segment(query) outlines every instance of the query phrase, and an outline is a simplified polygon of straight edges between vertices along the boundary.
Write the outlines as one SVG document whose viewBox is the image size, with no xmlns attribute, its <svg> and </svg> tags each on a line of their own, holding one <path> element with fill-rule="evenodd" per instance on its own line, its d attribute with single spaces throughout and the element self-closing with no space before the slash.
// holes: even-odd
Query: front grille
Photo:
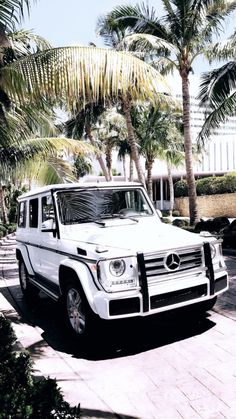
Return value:
<svg viewBox="0 0 236 419">
<path fill-rule="evenodd" d="M 182 276 L 188 274 L 200 273 L 203 266 L 203 252 L 202 247 L 198 246 L 194 247 L 182 249 L 159 253 L 144 254 L 144 267 L 147 279 L 148 287 L 152 286 L 164 280 Z M 179 262 L 179 266 L 177 270 L 168 269 L 165 265 L 166 258 L 168 254 L 174 254 L 178 256 Z"/>
</svg>

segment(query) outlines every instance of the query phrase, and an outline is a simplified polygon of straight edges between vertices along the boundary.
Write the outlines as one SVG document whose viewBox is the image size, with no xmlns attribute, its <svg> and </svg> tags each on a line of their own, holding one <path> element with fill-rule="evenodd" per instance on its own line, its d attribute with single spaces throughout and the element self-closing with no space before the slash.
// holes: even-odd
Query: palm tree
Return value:
<svg viewBox="0 0 236 419">
<path fill-rule="evenodd" d="M 129 174 L 129 181 L 132 181 L 133 179 L 133 161 L 131 153 L 131 148 L 127 138 L 123 138 L 125 139 L 119 139 L 117 146 L 118 146 L 118 159 L 123 162 L 123 172 L 125 180 L 128 180 L 128 178 L 126 168 L 126 156 L 129 156 L 130 161 L 129 168 L 130 166 Z"/>
<path fill-rule="evenodd" d="M 88 103 L 79 111 L 75 117 L 73 117 L 64 124 L 66 135 L 70 138 L 75 138 L 79 139 L 82 138 L 83 134 L 88 138 L 93 147 L 97 149 L 96 157 L 101 168 L 103 174 L 106 180 L 106 181 L 110 181 L 110 177 L 97 144 L 96 138 L 94 137 L 93 130 L 103 112 L 105 112 L 105 108 L 104 103 L 99 102 L 97 103 Z"/>
<path fill-rule="evenodd" d="M 9 147 L 0 147 L 0 198 L 1 218 L 4 223 L 7 223 L 7 212 L 5 207 L 4 190 L 4 185 L 8 184 L 9 180 L 16 179 L 24 181 L 27 179 L 34 179 L 40 184 L 61 183 L 67 181 L 76 181 L 76 177 L 73 172 L 73 165 L 61 157 L 61 153 L 65 156 L 72 153 L 76 154 L 82 157 L 93 154 L 94 150 L 91 146 L 86 144 L 82 141 L 78 141 L 65 138 L 54 138 L 38 138 L 21 141 L 20 145 L 17 141 Z"/>
<path fill-rule="evenodd" d="M 162 0 L 165 14 L 161 19 L 157 19 L 154 8 L 150 8 L 144 4 L 133 6 L 119 6 L 106 16 L 108 22 L 118 22 L 122 30 L 126 29 L 135 34 L 127 38 L 126 46 L 129 45 L 132 47 L 139 45 L 140 51 L 150 52 L 157 57 L 161 58 L 161 63 L 166 62 L 165 71 L 176 69 L 181 77 L 182 85 L 185 158 L 186 171 L 189 197 L 189 205 L 190 223 L 193 224 L 199 219 L 198 213 L 196 195 L 196 189 L 193 169 L 192 148 L 192 142 L 190 130 L 190 108 L 189 75 L 192 70 L 193 63 L 197 57 L 205 54 L 206 47 L 212 43 L 213 36 L 217 31 L 222 23 L 223 18 L 227 16 L 236 8 L 236 1 L 212 0 L 184 0 L 180 1 Z"/>
<path fill-rule="evenodd" d="M 127 132 L 126 123 L 123 115 L 117 112 L 116 108 L 112 108 L 103 113 L 99 121 L 99 125 L 97 128 L 97 136 L 101 144 L 105 145 L 105 152 L 107 168 L 110 180 L 112 180 L 112 153 L 113 149 L 117 148 L 122 141 L 127 138 Z"/>
<path fill-rule="evenodd" d="M 152 105 L 143 103 L 140 103 L 133 107 L 132 112 L 132 122 L 134 126 L 136 135 L 138 139 L 138 143 L 141 155 L 145 156 L 145 164 L 147 172 L 147 190 L 151 200 L 153 199 L 152 176 L 152 171 L 155 160 L 159 155 L 161 146 L 161 142 L 164 134 L 167 130 L 169 125 L 169 122 L 167 118 L 167 113 L 160 110 L 160 108 L 156 108 Z"/>
<path fill-rule="evenodd" d="M 156 100 L 164 97 L 159 93 L 158 86 L 163 86 L 163 80 L 159 73 L 146 63 L 127 53 L 91 47 L 66 47 L 52 49 L 38 53 L 17 61 L 8 66 L 8 70 L 14 71 L 21 75 L 25 82 L 24 91 L 28 93 L 30 100 L 35 100 L 39 97 L 52 98 L 59 103 L 65 103 L 70 111 L 76 113 L 88 103 L 92 103 L 114 98 L 122 100 L 127 123 L 128 135 L 138 175 L 140 181 L 145 184 L 135 139 L 130 115 L 131 101 L 136 99 L 151 100 Z M 24 94 L 20 98 L 24 103 Z"/>
<path fill-rule="evenodd" d="M 170 212 L 170 216 L 172 216 L 174 205 L 174 186 L 172 172 L 173 168 L 176 168 L 184 164 L 184 142 L 183 135 L 178 124 L 174 121 L 170 119 L 170 124 L 169 124 L 166 132 L 161 140 L 161 144 L 158 157 L 166 162 L 167 168 L 169 188 L 170 200 L 170 206 L 169 208 Z"/>
</svg>

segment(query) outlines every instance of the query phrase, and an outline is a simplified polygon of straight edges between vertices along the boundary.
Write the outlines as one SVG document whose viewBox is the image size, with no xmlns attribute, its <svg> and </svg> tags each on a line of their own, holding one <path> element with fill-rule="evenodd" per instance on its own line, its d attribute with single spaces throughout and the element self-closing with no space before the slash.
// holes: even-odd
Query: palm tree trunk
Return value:
<svg viewBox="0 0 236 419">
<path fill-rule="evenodd" d="M 134 179 L 134 161 L 132 157 L 132 153 L 130 154 L 130 158 L 129 173 L 129 180 L 131 183 Z"/>
<path fill-rule="evenodd" d="M 172 174 L 171 169 L 171 165 L 167 162 L 168 179 L 169 183 L 170 202 L 170 210 L 169 208 L 170 215 L 172 218 L 172 214 L 174 206 L 174 187 Z"/>
<path fill-rule="evenodd" d="M 112 179 L 112 146 L 109 141 L 109 138 L 106 143 L 106 160 L 107 170 L 110 182 Z"/>
<path fill-rule="evenodd" d="M 102 157 L 101 155 L 97 154 L 96 157 L 100 165 L 102 171 L 106 180 L 106 181 L 110 181 L 109 175 Z M 92 136 L 91 127 L 88 123 L 85 127 L 85 130 L 86 134 L 90 141 L 93 146 L 96 147 L 96 142 L 93 135 Z"/>
<path fill-rule="evenodd" d="M 7 224 L 8 223 L 7 208 L 6 210 L 5 197 L 4 190 L 1 183 L 0 184 L 0 200 L 1 216 L 1 220 L 3 224 Z"/>
<path fill-rule="evenodd" d="M 135 138 L 135 136 L 132 124 L 131 115 L 131 100 L 128 94 L 125 99 L 123 96 L 123 107 L 126 120 L 127 129 L 128 133 L 128 139 L 131 149 L 132 157 L 134 161 L 138 177 L 138 180 L 142 183 L 144 187 L 146 187 L 145 182 L 145 178 L 144 174 L 142 170 L 139 153 L 138 150 Z"/>
<path fill-rule="evenodd" d="M 152 202 L 153 200 L 153 193 L 152 176 L 152 172 L 153 162 L 149 160 L 146 160 L 147 176 L 147 191 L 149 196 L 151 200 Z"/>
<path fill-rule="evenodd" d="M 199 217 L 197 205 L 197 200 L 196 187 L 194 173 L 193 169 L 192 148 L 192 144 L 190 128 L 190 103 L 189 84 L 189 80 L 187 71 L 182 71 L 181 75 L 182 81 L 183 110 L 184 137 L 185 155 L 186 174 L 188 189 L 189 203 L 189 207 L 190 225 L 194 225 L 198 220 L 199 222 Z"/>
<path fill-rule="evenodd" d="M 123 169 L 123 173 L 125 181 L 126 181 L 128 180 L 126 166 L 126 156 L 124 155 L 122 159 Z"/>
</svg>

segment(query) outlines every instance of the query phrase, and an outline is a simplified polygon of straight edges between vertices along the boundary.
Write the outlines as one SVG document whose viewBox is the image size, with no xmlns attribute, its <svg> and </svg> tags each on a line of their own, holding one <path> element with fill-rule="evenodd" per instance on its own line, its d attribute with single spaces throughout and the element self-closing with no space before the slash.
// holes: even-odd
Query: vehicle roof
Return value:
<svg viewBox="0 0 236 419">
<path fill-rule="evenodd" d="M 142 186 L 142 184 L 137 182 L 114 181 L 109 181 L 111 182 L 92 182 L 78 183 L 56 184 L 48 185 L 41 187 L 35 188 L 19 196 L 18 199 L 19 200 L 32 196 L 41 194 L 48 191 L 53 191 L 69 189 L 81 189 L 98 188 L 102 188 L 127 187 Z"/>
</svg>

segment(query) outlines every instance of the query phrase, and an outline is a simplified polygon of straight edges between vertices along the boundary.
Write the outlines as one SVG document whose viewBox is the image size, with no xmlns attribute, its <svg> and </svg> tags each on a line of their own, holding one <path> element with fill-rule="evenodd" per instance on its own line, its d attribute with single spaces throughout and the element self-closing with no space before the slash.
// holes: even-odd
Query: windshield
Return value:
<svg viewBox="0 0 236 419">
<path fill-rule="evenodd" d="M 141 189 L 136 188 L 132 189 L 99 189 L 94 190 L 90 189 L 84 190 L 70 190 L 59 192 L 57 192 L 57 202 L 61 224 L 71 224 L 98 221 L 107 218 L 120 217 L 120 218 L 152 215 L 153 212 Z"/>
</svg>

